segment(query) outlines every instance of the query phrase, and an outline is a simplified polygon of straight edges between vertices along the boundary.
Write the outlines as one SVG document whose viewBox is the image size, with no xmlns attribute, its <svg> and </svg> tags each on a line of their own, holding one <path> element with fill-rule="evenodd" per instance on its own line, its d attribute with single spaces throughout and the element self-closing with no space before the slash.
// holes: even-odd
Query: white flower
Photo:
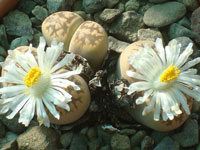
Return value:
<svg viewBox="0 0 200 150">
<path fill-rule="evenodd" d="M 171 46 L 163 47 L 161 39 L 156 39 L 155 45 L 157 52 L 147 45 L 143 48 L 142 48 L 135 54 L 129 57 L 129 64 L 138 72 L 134 72 L 130 70 L 127 70 L 127 75 L 139 80 L 131 84 L 128 88 L 128 95 L 129 95 L 135 92 L 139 92 L 143 91 L 143 96 L 136 99 L 136 104 L 142 104 L 146 102 L 147 104 L 143 111 L 143 115 L 144 115 L 150 112 L 154 112 L 154 120 L 156 121 L 160 120 L 160 114 L 162 115 L 162 119 L 165 121 L 168 119 L 173 120 L 175 115 L 176 116 L 182 113 L 180 106 L 182 106 L 186 113 L 190 115 L 190 112 L 185 95 L 187 95 L 193 98 L 198 101 L 200 101 L 200 92 L 199 88 L 200 82 L 200 77 L 197 73 L 197 69 L 189 69 L 200 62 L 200 57 L 196 58 L 193 60 L 186 62 L 188 58 L 193 52 L 192 47 L 192 43 L 190 43 L 182 53 L 180 51 L 181 45 L 174 40 Z"/>
<path fill-rule="evenodd" d="M 59 119 L 60 116 L 55 107 L 55 105 L 64 109 L 70 112 L 70 108 L 68 104 L 71 100 L 72 96 L 64 90 L 68 86 L 72 86 L 76 90 L 80 90 L 79 86 L 73 82 L 66 79 L 72 75 L 81 73 L 83 65 L 81 65 L 74 71 L 70 71 L 59 74 L 56 72 L 69 62 L 71 59 L 70 54 L 65 56 L 62 60 L 58 62 L 57 60 L 61 53 L 63 49 L 63 43 L 57 44 L 56 40 L 54 39 L 51 44 L 51 47 L 48 47 L 45 53 L 45 49 L 46 43 L 43 37 L 40 38 L 40 43 L 37 49 L 37 61 L 32 53 L 30 45 L 28 52 L 24 54 L 18 52 L 14 52 L 10 50 L 8 52 L 11 57 L 6 59 L 6 61 L 2 66 L 5 71 L 3 77 L 0 77 L 0 82 L 11 83 L 14 85 L 1 88 L 0 93 L 2 94 L 0 102 L 0 113 L 5 113 L 9 110 L 13 111 L 6 118 L 11 119 L 19 112 L 20 116 L 19 119 L 19 123 L 23 123 L 27 127 L 34 116 L 36 112 L 39 123 L 49 127 L 50 125 L 49 119 L 45 109 L 45 106 L 55 118 Z"/>
</svg>

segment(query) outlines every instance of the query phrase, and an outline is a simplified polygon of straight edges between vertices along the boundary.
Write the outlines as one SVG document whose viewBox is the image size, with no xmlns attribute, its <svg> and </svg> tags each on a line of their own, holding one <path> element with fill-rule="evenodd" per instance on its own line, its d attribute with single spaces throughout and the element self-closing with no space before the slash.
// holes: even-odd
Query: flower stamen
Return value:
<svg viewBox="0 0 200 150">
<path fill-rule="evenodd" d="M 26 75 L 24 79 L 24 82 L 27 87 L 33 87 L 34 84 L 37 83 L 39 76 L 40 78 L 41 73 L 40 69 L 38 67 L 34 67 L 30 69 L 30 70 Z"/>
<path fill-rule="evenodd" d="M 160 78 L 160 82 L 167 82 L 168 83 L 172 80 L 173 80 L 177 79 L 181 71 L 175 66 L 171 65 L 161 74 Z"/>
</svg>

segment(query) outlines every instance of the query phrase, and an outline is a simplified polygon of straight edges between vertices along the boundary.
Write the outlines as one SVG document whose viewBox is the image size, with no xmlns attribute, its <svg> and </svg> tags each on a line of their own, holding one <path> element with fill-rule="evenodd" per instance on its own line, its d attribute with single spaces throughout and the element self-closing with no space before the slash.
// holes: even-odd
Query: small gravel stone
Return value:
<svg viewBox="0 0 200 150">
<path fill-rule="evenodd" d="M 102 126 L 98 126 L 97 130 L 98 134 L 99 137 L 102 138 L 103 142 L 108 145 L 110 144 L 111 138 L 112 136 L 108 133 L 104 131 L 101 127 Z"/>
<path fill-rule="evenodd" d="M 102 13 L 100 15 L 100 19 L 105 22 L 107 23 L 111 23 L 120 15 L 121 11 L 118 9 L 104 9 Z"/>
<path fill-rule="evenodd" d="M 111 50 L 116 51 L 114 52 L 121 53 L 124 49 L 125 51 L 125 48 L 130 44 L 119 40 L 118 40 L 115 38 L 111 36 L 109 36 L 108 39 L 109 44 L 108 45 L 108 49 Z"/>
<path fill-rule="evenodd" d="M 18 150 L 18 147 L 16 139 L 14 140 L 13 140 L 7 143 L 3 146 L 2 146 L 1 150 Z"/>
<path fill-rule="evenodd" d="M 186 9 L 184 5 L 182 3 L 174 2 L 169 2 L 162 4 L 154 5 L 145 12 L 143 20 L 146 25 L 152 27 L 163 27 L 170 24 L 175 22 L 182 17 L 186 13 Z"/>
<path fill-rule="evenodd" d="M 97 128 L 95 127 L 90 127 L 87 132 L 87 135 L 88 139 L 96 138 L 97 136 Z"/>
<path fill-rule="evenodd" d="M 10 142 L 12 143 L 12 141 L 16 140 L 18 136 L 19 135 L 15 135 L 17 134 L 11 132 L 7 132 L 5 137 L 4 138 L 0 138 L 0 149 L 5 146 Z"/>
<path fill-rule="evenodd" d="M 178 2 L 180 2 L 184 4 L 190 11 L 193 11 L 199 7 L 199 4 L 197 0 L 178 0 Z"/>
<path fill-rule="evenodd" d="M 89 150 L 98 150 L 103 146 L 103 142 L 101 138 L 93 138 L 88 142 Z"/>
<path fill-rule="evenodd" d="M 89 13 L 93 13 L 97 12 L 102 9 L 106 6 L 106 2 L 108 1 L 105 0 L 83 0 L 83 6 L 86 12 Z"/>
<path fill-rule="evenodd" d="M 82 4 L 82 0 L 78 0 L 74 3 L 73 8 L 72 10 L 75 11 L 84 11 L 83 5 Z"/>
<path fill-rule="evenodd" d="M 173 135 L 172 138 L 178 142 L 181 146 L 185 148 L 187 147 L 194 146 L 196 144 L 198 144 L 199 138 L 199 131 L 198 122 L 196 120 L 190 119 L 189 120 L 188 119 L 184 125 L 183 130 L 183 131 L 179 133 Z"/>
<path fill-rule="evenodd" d="M 1 46 L 0 47 L 0 56 L 6 57 L 7 55 L 7 53 L 5 49 Z"/>
<path fill-rule="evenodd" d="M 129 0 L 127 3 L 126 1 L 125 8 L 126 11 L 132 11 L 130 10 L 137 11 L 139 9 L 140 5 L 139 1 L 137 0 Z"/>
<path fill-rule="evenodd" d="M 107 0 L 107 2 L 106 7 L 111 8 L 112 8 L 119 3 L 119 0 Z"/>
<path fill-rule="evenodd" d="M 179 144 L 171 139 L 171 138 L 167 136 L 168 137 L 166 137 L 153 149 L 156 150 L 179 150 Z"/>
<path fill-rule="evenodd" d="M 47 9 L 40 6 L 35 6 L 35 7 L 32 11 L 33 15 L 39 20 L 42 21 L 48 16 L 48 12 Z"/>
<path fill-rule="evenodd" d="M 67 5 L 67 2 L 69 1 L 63 0 L 47 0 L 47 8 L 49 12 L 49 14 L 51 14 L 61 10 L 64 10 Z"/>
<path fill-rule="evenodd" d="M 137 31 L 144 26 L 144 24 L 142 20 L 142 15 L 139 14 L 134 11 L 127 11 L 129 12 L 125 12 L 119 16 L 119 18 L 112 24 L 112 28 L 109 30 L 110 34 L 111 34 L 117 37 L 122 40 L 124 40 L 128 42 L 131 42 L 136 41 L 137 37 Z"/>
<path fill-rule="evenodd" d="M 134 129 L 122 129 L 121 131 L 120 129 L 120 134 L 126 135 L 130 136 L 135 134 L 136 132 L 136 130 Z"/>
<path fill-rule="evenodd" d="M 27 46 L 29 44 L 27 39 L 24 37 L 20 37 L 15 39 L 11 42 L 10 47 L 10 49 L 13 50 L 18 47 L 21 46 Z"/>
<path fill-rule="evenodd" d="M 154 41 L 158 38 L 162 38 L 160 39 L 164 38 L 162 37 L 162 33 L 156 29 L 152 29 L 148 28 L 149 29 L 139 29 L 137 33 L 138 39 L 141 40 L 147 40 Z"/>
<path fill-rule="evenodd" d="M 3 22 L 6 27 L 7 34 L 10 35 L 19 36 L 23 36 L 27 38 L 29 40 L 31 40 L 33 37 L 33 33 L 32 24 L 27 14 L 24 13 L 17 10 L 10 12 L 8 15 L 3 18 Z"/>
<path fill-rule="evenodd" d="M 121 3 L 117 3 L 119 4 L 114 8 L 120 10 L 122 12 L 124 12 L 125 8 L 125 4 Z"/>
<path fill-rule="evenodd" d="M 72 139 L 71 145 L 70 146 L 70 150 L 87 150 L 87 140 L 86 136 L 85 136 L 82 134 L 75 134 Z"/>
<path fill-rule="evenodd" d="M 57 149 L 58 137 L 57 133 L 52 128 L 48 128 L 43 126 L 33 126 L 35 127 L 30 127 L 27 131 L 22 134 L 21 133 L 17 139 L 18 144 L 18 148 L 21 150 L 55 150 Z"/>
<path fill-rule="evenodd" d="M 4 62 L 5 58 L 2 56 L 0 56 L 0 62 Z"/>
<path fill-rule="evenodd" d="M 110 149 L 109 145 L 105 145 L 107 146 L 103 146 L 100 150 L 110 150 Z"/>
<path fill-rule="evenodd" d="M 39 31 L 35 29 L 34 30 L 34 34 L 33 39 L 31 43 L 33 44 L 33 47 L 37 47 L 39 44 L 39 39 L 42 35 L 43 34 Z"/>
<path fill-rule="evenodd" d="M 145 136 L 141 143 L 141 150 L 152 150 L 153 148 L 154 141 L 153 140 L 150 136 Z"/>
<path fill-rule="evenodd" d="M 9 43 L 7 37 L 5 26 L 3 24 L 1 25 L 0 26 L 0 37 L 1 41 L 0 39 L 0 45 L 4 47 L 6 49 L 10 48 L 9 47 Z"/>
<path fill-rule="evenodd" d="M 36 6 L 36 2 L 35 2 L 31 0 L 20 0 L 20 1 L 18 5 L 18 9 L 23 12 L 29 15 L 33 12 L 32 11 L 35 7 Z"/>
<path fill-rule="evenodd" d="M 153 131 L 151 134 L 151 136 L 157 146 L 158 142 L 159 144 L 161 140 L 165 137 L 170 135 L 172 133 L 168 132 L 163 132 L 157 131 Z"/>
<path fill-rule="evenodd" d="M 199 41 L 200 43 L 200 37 L 194 32 L 176 23 L 175 23 L 171 25 L 170 26 L 168 33 L 171 40 L 172 39 L 179 37 L 185 36 L 190 38 L 193 39 L 198 42 Z"/>
<path fill-rule="evenodd" d="M 111 149 L 114 150 L 131 150 L 131 146 L 129 137 L 125 135 L 118 134 L 114 134 L 111 139 Z"/>
<path fill-rule="evenodd" d="M 6 127 L 10 130 L 15 133 L 21 133 L 25 131 L 26 127 L 22 124 L 18 123 L 19 116 L 17 115 L 12 119 L 8 119 L 5 117 L 9 114 L 7 113 L 8 114 L 0 115 L 0 119 Z"/>
<path fill-rule="evenodd" d="M 177 22 L 178 24 L 183 26 L 189 29 L 191 29 L 191 24 L 190 20 L 186 17 L 184 17 Z"/>
<path fill-rule="evenodd" d="M 139 146 L 146 135 L 146 132 L 141 130 L 142 131 L 139 131 L 134 135 L 131 137 L 131 145 L 132 147 L 136 147 Z"/>
<path fill-rule="evenodd" d="M 149 0 L 149 2 L 156 3 L 162 3 L 168 1 L 166 0 Z"/>
<path fill-rule="evenodd" d="M 70 144 L 73 136 L 73 132 L 69 132 L 62 134 L 60 138 L 60 143 L 62 144 L 63 148 L 67 148 Z"/>
<path fill-rule="evenodd" d="M 194 11 L 193 12 L 191 17 L 191 21 L 192 31 L 198 34 L 199 37 L 200 35 L 200 7 Z"/>
<path fill-rule="evenodd" d="M 4 125 L 0 120 L 0 138 L 3 138 L 5 136 L 6 132 L 6 130 Z"/>
</svg>

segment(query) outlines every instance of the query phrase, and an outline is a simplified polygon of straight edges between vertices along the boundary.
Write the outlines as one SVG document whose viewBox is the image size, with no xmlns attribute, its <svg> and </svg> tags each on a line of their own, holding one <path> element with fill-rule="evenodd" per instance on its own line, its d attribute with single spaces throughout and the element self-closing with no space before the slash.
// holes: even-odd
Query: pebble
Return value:
<svg viewBox="0 0 200 150">
<path fill-rule="evenodd" d="M 153 131 L 151 134 L 151 136 L 153 139 L 156 145 L 159 143 L 160 143 L 161 140 L 165 137 L 170 135 L 172 133 L 168 132 L 163 132 L 157 131 Z"/>
<path fill-rule="evenodd" d="M 110 150 L 110 149 L 109 145 L 105 145 L 107 146 L 103 146 L 100 150 Z"/>
<path fill-rule="evenodd" d="M 48 12 L 46 8 L 39 6 L 34 6 L 36 7 L 32 10 L 32 13 L 38 20 L 42 21 L 48 16 Z"/>
<path fill-rule="evenodd" d="M 111 149 L 114 150 L 131 150 L 131 146 L 129 137 L 125 135 L 118 134 L 114 134 L 111 139 Z"/>
<path fill-rule="evenodd" d="M 109 41 L 108 45 L 108 49 L 111 50 L 116 51 L 114 52 L 121 53 L 124 49 L 125 51 L 125 49 L 129 44 L 129 43 L 121 41 L 111 36 L 108 37 L 108 43 Z"/>
<path fill-rule="evenodd" d="M 132 42 L 137 40 L 137 31 L 144 26 L 143 20 L 142 19 L 142 15 L 139 14 L 134 11 L 129 11 L 122 13 L 116 21 L 112 24 L 112 28 L 109 31 L 109 33 L 121 40 L 129 42 Z"/>
<path fill-rule="evenodd" d="M 16 139 L 14 140 L 13 140 L 7 143 L 1 147 L 1 150 L 18 150 L 18 147 Z"/>
<path fill-rule="evenodd" d="M 5 136 L 6 132 L 6 130 L 4 125 L 0 120 L 0 138 L 3 138 Z"/>
<path fill-rule="evenodd" d="M 186 17 L 182 17 L 184 18 L 180 19 L 177 23 L 182 26 L 187 27 L 185 28 L 191 29 L 191 24 L 190 20 Z"/>
<path fill-rule="evenodd" d="M 32 11 L 35 7 L 36 6 L 36 2 L 35 2 L 31 0 L 20 0 L 20 1 L 18 5 L 18 9 L 23 12 L 29 15 L 33 12 Z"/>
<path fill-rule="evenodd" d="M 76 11 L 84 11 L 83 4 L 82 6 L 82 2 L 83 1 L 79 0 L 75 2 L 73 6 L 73 9 L 71 10 Z"/>
<path fill-rule="evenodd" d="M 21 133 L 25 131 L 26 127 L 22 124 L 18 123 L 19 116 L 17 115 L 12 119 L 8 119 L 5 117 L 9 114 L 3 114 L 5 115 L 0 115 L 0 119 L 7 128 L 11 131 L 15 133 Z"/>
<path fill-rule="evenodd" d="M 5 58 L 2 56 L 0 56 L 0 62 L 4 62 Z"/>
<path fill-rule="evenodd" d="M 179 150 L 179 144 L 171 139 L 169 136 L 166 136 L 166 137 L 162 139 L 162 141 L 153 149 L 156 150 Z"/>
<path fill-rule="evenodd" d="M 127 3 L 126 1 L 125 8 L 126 11 L 132 11 L 130 10 L 137 11 L 139 9 L 140 5 L 139 1 L 137 0 L 129 0 Z"/>
<path fill-rule="evenodd" d="M 191 23 L 192 31 L 198 34 L 199 37 L 200 35 L 200 7 L 194 11 L 193 12 L 191 18 Z"/>
<path fill-rule="evenodd" d="M 117 9 L 118 9 L 122 12 L 124 12 L 125 8 L 125 4 L 121 3 L 117 3 L 119 4 L 114 8 Z"/>
<path fill-rule="evenodd" d="M 179 143 L 182 147 L 186 148 L 187 147 L 193 146 L 199 143 L 199 130 L 198 123 L 197 121 L 193 119 L 189 119 L 189 121 L 188 119 L 184 125 L 183 130 L 183 131 L 179 133 L 173 135 L 172 138 Z"/>
<path fill-rule="evenodd" d="M 199 4 L 197 0 L 178 0 L 178 2 L 180 2 L 184 4 L 190 11 L 193 11 L 199 7 Z"/>
<path fill-rule="evenodd" d="M 13 50 L 18 47 L 21 46 L 27 46 L 29 44 L 27 39 L 24 37 L 20 37 L 15 39 L 11 42 L 10 47 L 10 49 Z"/>
<path fill-rule="evenodd" d="M 88 143 L 86 136 L 85 136 L 82 134 L 75 134 L 72 139 L 71 146 L 70 144 L 70 149 L 68 150 L 87 150 L 87 141 Z"/>
<path fill-rule="evenodd" d="M 0 47 L 0 56 L 6 57 L 7 56 L 7 52 L 1 45 Z"/>
<path fill-rule="evenodd" d="M 4 25 L 2 23 L 0 26 L 0 37 L 1 41 L 0 39 L 0 45 L 4 47 L 4 49 L 8 49 L 9 47 L 9 43 L 7 37 L 6 29 Z"/>
<path fill-rule="evenodd" d="M 145 136 L 146 136 L 146 132 L 142 130 L 138 131 L 135 135 L 131 136 L 131 146 L 134 147 L 140 146 L 141 143 Z"/>
<path fill-rule="evenodd" d="M 112 8 L 119 3 L 120 0 L 107 0 L 107 2 L 106 7 L 111 8 Z"/>
<path fill-rule="evenodd" d="M 39 44 L 39 39 L 42 35 L 43 34 L 39 31 L 35 29 L 34 28 L 34 33 L 33 40 L 31 42 L 33 45 L 33 47 L 37 47 Z"/>
<path fill-rule="evenodd" d="M 143 40 L 154 41 L 158 38 L 164 39 L 163 38 L 162 34 L 159 30 L 155 29 L 147 28 L 149 29 L 139 29 L 137 33 L 138 40 Z"/>
<path fill-rule="evenodd" d="M 69 147 L 70 144 L 73 136 L 73 132 L 70 131 L 70 132 L 65 133 L 61 135 L 60 140 L 61 145 L 62 143 L 63 148 L 65 148 Z"/>
<path fill-rule="evenodd" d="M 136 132 L 136 130 L 134 129 L 122 129 L 121 131 L 120 129 L 120 134 L 126 135 L 130 136 L 135 134 Z"/>
<path fill-rule="evenodd" d="M 6 28 L 7 34 L 10 35 L 19 36 L 23 36 L 27 38 L 29 40 L 31 40 L 33 37 L 33 33 L 32 24 L 27 14 L 24 13 L 17 10 L 10 12 L 8 15 L 3 18 L 3 22 Z"/>
<path fill-rule="evenodd" d="M 166 0 L 148 0 L 149 2 L 156 3 L 162 3 L 168 1 Z"/>
<path fill-rule="evenodd" d="M 111 139 L 112 135 L 104 131 L 101 127 L 102 126 L 98 126 L 97 130 L 98 136 L 98 137 L 102 138 L 103 142 L 108 145 L 110 144 Z"/>
<path fill-rule="evenodd" d="M 200 150 L 200 144 L 198 144 L 196 148 L 196 150 Z"/>
<path fill-rule="evenodd" d="M 16 135 L 16 134 L 11 132 L 7 132 L 5 137 L 4 138 L 0 138 L 0 149 L 5 146 L 10 142 L 15 141 L 17 139 L 18 135 Z"/>
<path fill-rule="evenodd" d="M 65 8 L 68 1 L 64 0 L 47 0 L 46 4 L 47 2 L 47 8 L 49 12 L 49 14 L 51 14 L 64 9 L 64 6 Z"/>
<path fill-rule="evenodd" d="M 163 27 L 175 22 L 181 18 L 181 17 L 185 15 L 186 11 L 186 7 L 181 3 L 177 2 L 166 2 L 168 3 L 154 5 L 145 12 L 143 20 L 146 25 L 152 27 Z"/>
<path fill-rule="evenodd" d="M 120 15 L 121 11 L 118 9 L 104 9 L 100 15 L 101 16 L 99 16 L 101 20 L 107 23 L 111 23 Z"/>
<path fill-rule="evenodd" d="M 32 127 L 29 127 L 27 131 L 22 134 L 21 133 L 17 139 L 18 144 L 18 148 L 21 150 L 45 150 L 43 149 L 52 150 L 56 150 L 58 147 L 58 136 L 56 132 L 56 131 L 51 128 L 48 128 L 44 126 L 36 126 Z"/>
<path fill-rule="evenodd" d="M 98 137 L 97 136 L 97 128 L 95 127 L 90 127 L 87 132 L 87 138 L 90 139 Z"/>
<path fill-rule="evenodd" d="M 173 39 L 179 37 L 185 36 L 195 40 L 197 42 L 199 41 L 200 43 L 200 38 L 197 34 L 197 33 L 194 32 L 176 23 L 172 24 L 171 24 L 169 28 L 168 34 L 169 34 L 170 39 Z"/>
<path fill-rule="evenodd" d="M 145 136 L 141 143 L 141 150 L 152 150 L 153 148 L 154 141 L 153 140 L 150 136 Z"/>
<path fill-rule="evenodd" d="M 89 150 L 98 150 L 103 146 L 103 142 L 101 138 L 93 138 L 88 142 Z"/>
<path fill-rule="evenodd" d="M 83 6 L 86 12 L 89 13 L 94 13 L 99 11 L 105 7 L 106 6 L 106 2 L 108 1 L 105 0 L 83 0 Z"/>
</svg>

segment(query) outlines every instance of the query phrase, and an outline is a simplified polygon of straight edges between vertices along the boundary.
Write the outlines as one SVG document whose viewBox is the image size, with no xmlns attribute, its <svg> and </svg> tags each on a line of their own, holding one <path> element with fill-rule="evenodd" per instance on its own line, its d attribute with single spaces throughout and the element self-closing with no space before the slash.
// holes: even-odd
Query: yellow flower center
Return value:
<svg viewBox="0 0 200 150">
<path fill-rule="evenodd" d="M 24 79 L 24 82 L 27 87 L 33 87 L 34 84 L 37 83 L 39 76 L 40 78 L 41 73 L 40 69 L 38 67 L 34 67 L 30 69 L 30 70 L 26 75 Z"/>
<path fill-rule="evenodd" d="M 181 71 L 175 66 L 171 65 L 161 74 L 160 78 L 160 82 L 167 82 L 168 83 L 172 80 L 173 80 L 177 79 Z"/>
</svg>

